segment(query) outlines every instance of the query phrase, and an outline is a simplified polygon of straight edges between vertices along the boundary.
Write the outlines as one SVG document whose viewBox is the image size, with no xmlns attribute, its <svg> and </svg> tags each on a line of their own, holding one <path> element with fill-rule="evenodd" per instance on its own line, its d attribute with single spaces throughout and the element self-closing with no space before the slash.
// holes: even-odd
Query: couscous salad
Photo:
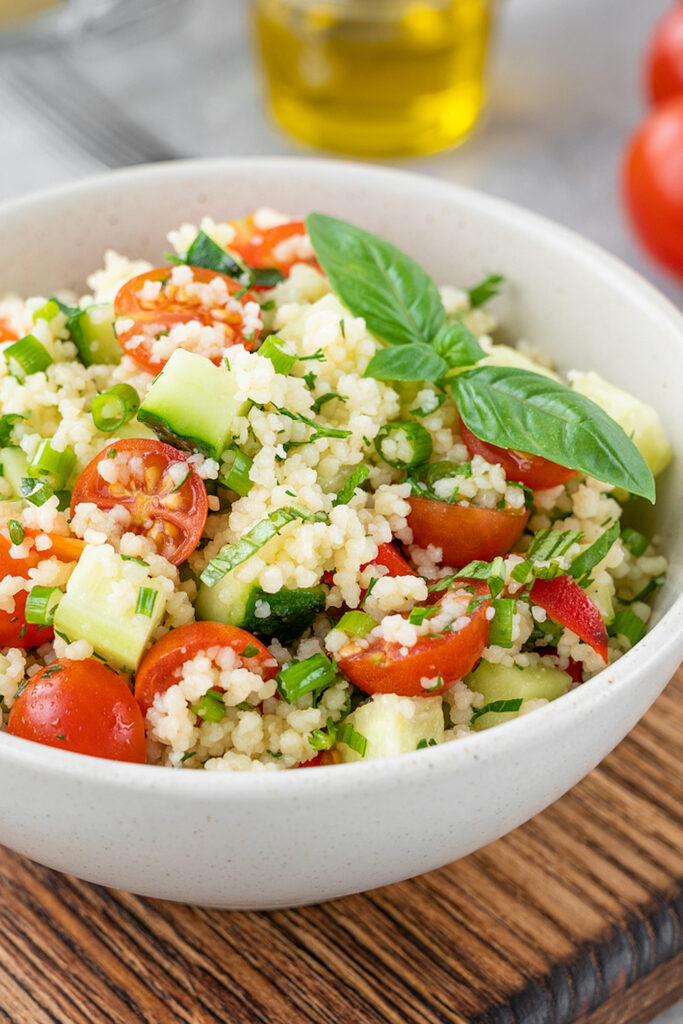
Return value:
<svg viewBox="0 0 683 1024">
<path fill-rule="evenodd" d="M 495 342 L 496 321 L 486 304 L 506 284 L 496 274 L 468 287 L 440 287 L 407 253 L 358 227 L 315 212 L 302 223 L 265 208 L 239 221 L 186 224 L 169 234 L 171 253 L 159 249 L 159 267 L 107 251 L 104 268 L 90 275 L 87 295 L 8 296 L 0 302 L 0 722 L 9 733 L 55 747 L 107 758 L 213 771 L 272 770 L 384 757 L 450 741 L 530 712 L 590 679 L 642 638 L 667 563 L 651 539 L 621 520 L 635 497 L 655 501 L 654 477 L 672 458 L 657 412 L 584 367 L 562 382 L 542 354 L 543 337 L 511 347 Z"/>
</svg>

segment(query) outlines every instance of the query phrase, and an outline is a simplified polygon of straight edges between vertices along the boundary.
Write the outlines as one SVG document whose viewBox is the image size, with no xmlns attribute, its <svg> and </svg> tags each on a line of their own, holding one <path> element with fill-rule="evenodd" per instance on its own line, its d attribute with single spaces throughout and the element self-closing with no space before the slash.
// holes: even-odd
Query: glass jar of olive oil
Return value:
<svg viewBox="0 0 683 1024">
<path fill-rule="evenodd" d="M 472 127 L 482 106 L 484 68 L 494 0 L 255 0 L 256 25 L 269 89 L 271 106 L 276 119 L 294 136 L 314 146 L 366 156 L 385 157 L 435 152 L 459 142 Z"/>
</svg>

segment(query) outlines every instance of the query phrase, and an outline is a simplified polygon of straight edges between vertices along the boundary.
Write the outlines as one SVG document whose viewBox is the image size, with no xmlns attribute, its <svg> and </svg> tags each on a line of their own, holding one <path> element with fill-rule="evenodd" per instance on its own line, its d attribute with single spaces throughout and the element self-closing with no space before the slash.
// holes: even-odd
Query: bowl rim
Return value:
<svg viewBox="0 0 683 1024">
<path fill-rule="evenodd" d="M 375 761 L 347 763 L 301 771 L 210 772 L 176 771 L 164 766 L 118 762 L 49 747 L 0 732 L 0 760 L 34 771 L 44 770 L 70 780 L 94 781 L 101 786 L 191 795 L 214 800 L 219 797 L 252 799 L 258 795 L 278 798 L 299 790 L 304 793 L 319 787 L 322 778 L 330 793 L 361 783 L 366 787 L 391 787 L 431 772 L 449 773 L 465 762 L 491 760 L 527 746 L 543 730 L 544 740 L 550 741 L 605 701 L 615 699 L 620 689 L 635 684 L 656 651 L 658 660 L 683 658 L 683 591 L 664 615 L 634 648 L 582 686 L 532 713 L 506 723 L 502 736 L 497 729 L 472 734 L 452 742 Z M 430 201 L 452 202 L 453 197 L 477 212 L 514 228 L 519 228 L 565 257 L 581 262 L 628 293 L 626 301 L 640 307 L 650 318 L 679 333 L 679 344 L 683 347 L 683 316 L 667 298 L 623 261 L 567 227 L 511 202 L 468 187 L 396 168 L 371 166 L 355 162 L 306 157 L 241 156 L 177 160 L 103 172 L 0 203 L 0 228 L 5 217 L 26 214 L 71 198 L 154 181 L 156 187 L 191 175 L 196 183 L 204 175 L 216 176 L 269 169 L 276 173 L 343 176 L 345 182 L 369 182 L 374 187 L 409 193 L 429 187 Z"/>
</svg>

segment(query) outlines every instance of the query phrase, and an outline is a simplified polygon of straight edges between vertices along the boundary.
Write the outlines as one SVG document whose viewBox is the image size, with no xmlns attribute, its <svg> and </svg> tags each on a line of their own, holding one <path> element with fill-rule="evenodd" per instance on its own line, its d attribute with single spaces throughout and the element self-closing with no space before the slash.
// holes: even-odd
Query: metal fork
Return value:
<svg viewBox="0 0 683 1024">
<path fill-rule="evenodd" d="M 63 49 L 52 52 L 42 49 L 32 51 L 30 60 L 6 59 L 0 73 L 0 78 L 33 109 L 54 132 L 66 137 L 106 166 L 111 168 L 177 158 L 184 155 L 173 150 L 152 133 L 132 120 L 101 92 L 70 63 Z"/>
</svg>

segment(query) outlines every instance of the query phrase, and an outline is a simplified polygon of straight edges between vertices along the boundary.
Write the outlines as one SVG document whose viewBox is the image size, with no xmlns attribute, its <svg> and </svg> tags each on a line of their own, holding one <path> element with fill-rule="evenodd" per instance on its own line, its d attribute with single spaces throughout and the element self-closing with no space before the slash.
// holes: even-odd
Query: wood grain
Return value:
<svg viewBox="0 0 683 1024">
<path fill-rule="evenodd" d="M 190 908 L 100 888 L 51 871 L 0 850 L 0 1022 L 11 1024 L 129 1024 L 133 1021 L 196 1024 L 570 1024 L 642 1024 L 683 995 L 683 669 L 625 743 L 571 793 L 523 827 L 464 860 L 408 882 L 304 910 L 238 914 Z"/>
</svg>

